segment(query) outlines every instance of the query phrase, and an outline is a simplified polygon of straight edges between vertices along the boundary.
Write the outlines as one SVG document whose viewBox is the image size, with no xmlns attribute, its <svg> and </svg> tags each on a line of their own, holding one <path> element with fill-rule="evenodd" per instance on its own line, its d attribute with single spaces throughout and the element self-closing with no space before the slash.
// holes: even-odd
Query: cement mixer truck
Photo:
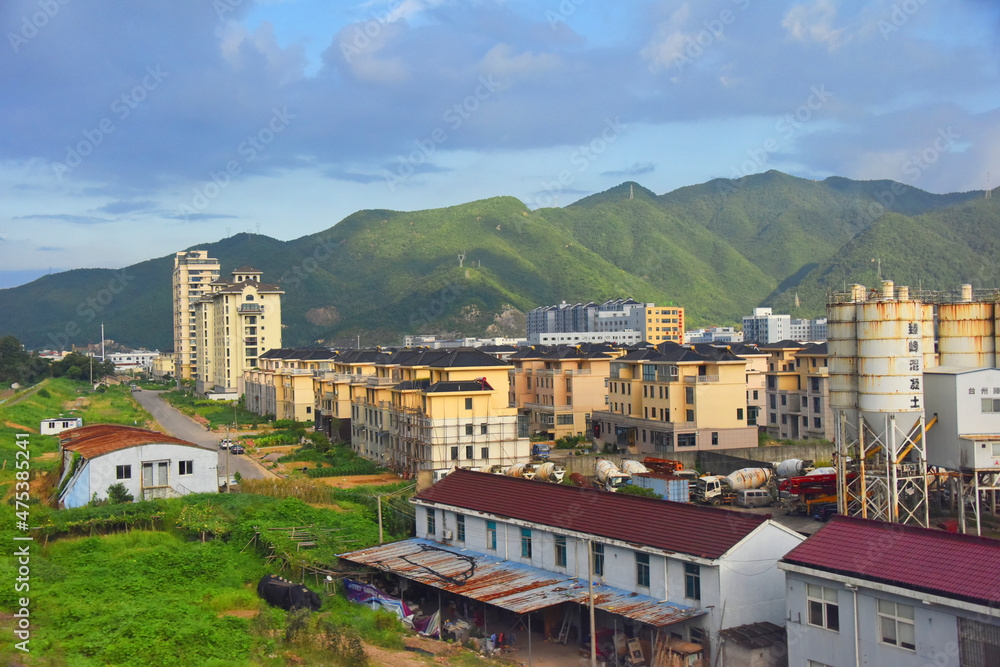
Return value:
<svg viewBox="0 0 1000 667">
<path fill-rule="evenodd" d="M 535 467 L 533 479 L 536 481 L 561 483 L 565 474 L 565 469 L 558 467 L 554 462 L 546 462 Z"/>
<path fill-rule="evenodd" d="M 631 477 L 633 475 L 643 473 L 648 473 L 649 469 L 641 462 L 634 460 L 626 460 L 622 462 L 621 471 Z"/>
<path fill-rule="evenodd" d="M 596 470 L 596 481 L 598 486 L 606 491 L 615 492 L 619 488 L 628 484 L 631 479 L 630 475 L 621 471 L 612 461 L 605 459 L 597 461 Z"/>
<path fill-rule="evenodd" d="M 520 478 L 532 479 L 535 474 L 532 464 L 520 463 L 510 466 L 503 471 L 503 475 Z"/>
<path fill-rule="evenodd" d="M 736 499 L 738 491 L 761 488 L 767 484 L 771 478 L 773 473 L 770 468 L 746 468 L 735 471 L 728 476 L 710 475 L 697 478 L 693 496 L 696 503 L 715 505 L 732 504 Z"/>
</svg>

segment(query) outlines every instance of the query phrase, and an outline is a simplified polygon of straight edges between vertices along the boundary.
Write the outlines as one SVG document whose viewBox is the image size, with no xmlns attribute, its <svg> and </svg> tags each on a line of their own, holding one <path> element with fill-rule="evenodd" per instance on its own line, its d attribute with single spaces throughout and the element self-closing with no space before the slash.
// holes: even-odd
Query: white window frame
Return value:
<svg viewBox="0 0 1000 667">
<path fill-rule="evenodd" d="M 913 606 L 882 599 L 877 599 L 877 606 L 879 643 L 896 647 L 904 650 L 915 651 L 915 625 L 914 616 L 915 610 Z M 907 633 L 900 630 L 909 626 L 909 636 L 912 642 L 905 642 L 902 636 Z M 891 627 L 892 638 L 886 638 L 886 630 Z"/>
<path fill-rule="evenodd" d="M 815 584 L 806 584 L 806 613 L 808 625 L 821 628 L 835 632 L 839 632 L 840 626 L 839 603 L 838 590 Z M 831 606 L 837 610 L 837 615 L 836 627 L 830 627 L 830 613 Z M 819 605 L 817 609 L 820 617 L 818 623 L 813 621 L 813 604 Z"/>
</svg>

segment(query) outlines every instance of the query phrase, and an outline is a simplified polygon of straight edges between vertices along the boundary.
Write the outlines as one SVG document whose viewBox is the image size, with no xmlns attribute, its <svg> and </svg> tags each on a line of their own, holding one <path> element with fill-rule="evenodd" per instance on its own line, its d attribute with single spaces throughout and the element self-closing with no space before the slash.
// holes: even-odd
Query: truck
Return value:
<svg viewBox="0 0 1000 667">
<path fill-rule="evenodd" d="M 794 458 L 792 459 L 787 459 L 777 464 L 775 468 L 776 477 L 783 479 L 804 475 L 812 469 L 813 461 Z"/>
<path fill-rule="evenodd" d="M 738 490 L 755 489 L 766 485 L 770 480 L 773 474 L 771 468 L 745 468 L 735 471 L 728 476 L 714 475 L 708 475 L 700 477 L 696 481 L 693 498 L 697 502 L 703 504 L 710 504 L 716 506 L 724 504 L 732 504 L 736 499 Z"/>
<path fill-rule="evenodd" d="M 630 483 L 631 477 L 629 474 L 623 473 L 612 461 L 605 459 L 597 461 L 596 472 L 596 483 L 598 487 L 611 492 L 617 491 L 617 489 Z"/>
<path fill-rule="evenodd" d="M 510 466 L 504 470 L 503 475 L 520 478 L 531 479 L 534 477 L 535 473 L 532 465 L 525 463 L 519 463 Z"/>
<path fill-rule="evenodd" d="M 651 471 L 641 462 L 634 460 L 626 460 L 622 462 L 620 471 L 631 476 L 641 473 L 647 473 Z"/>
<path fill-rule="evenodd" d="M 559 483 L 561 483 L 565 473 L 565 469 L 558 467 L 554 462 L 545 462 L 535 468 L 533 479 L 537 481 Z"/>
<path fill-rule="evenodd" d="M 548 460 L 551 454 L 552 446 L 552 442 L 537 442 L 531 444 L 531 454 L 532 458 L 544 460 Z"/>
</svg>

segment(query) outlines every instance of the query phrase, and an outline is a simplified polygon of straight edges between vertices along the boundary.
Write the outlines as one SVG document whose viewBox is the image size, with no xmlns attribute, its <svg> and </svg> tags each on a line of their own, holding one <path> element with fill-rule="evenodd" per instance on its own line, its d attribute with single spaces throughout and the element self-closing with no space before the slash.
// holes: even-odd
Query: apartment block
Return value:
<svg viewBox="0 0 1000 667">
<path fill-rule="evenodd" d="M 775 439 L 815 439 L 834 440 L 834 423 L 829 401 L 829 373 L 827 363 L 827 343 L 814 344 L 791 341 L 783 341 L 778 343 L 759 345 L 760 349 L 769 354 L 766 382 L 767 405 L 765 409 L 767 416 L 766 426 L 769 436 Z"/>
<path fill-rule="evenodd" d="M 612 342 L 627 343 L 647 341 L 655 344 L 666 341 L 681 343 L 684 337 L 684 308 L 670 306 L 658 306 L 652 303 L 642 303 L 629 298 L 608 300 L 599 305 L 592 302 L 571 305 L 564 302 L 557 305 L 537 308 L 529 312 L 527 318 L 528 344 L 574 344 L 580 342 Z M 583 334 L 604 334 L 589 338 Z M 562 334 L 557 339 L 553 334 Z"/>
<path fill-rule="evenodd" d="M 327 348 L 280 348 L 269 350 L 258 357 L 258 366 L 244 370 L 243 389 L 247 410 L 263 416 L 272 416 L 276 419 L 292 419 L 298 421 L 316 421 L 316 397 L 314 389 L 314 375 L 330 370 L 337 353 Z"/>
<path fill-rule="evenodd" d="M 728 350 L 709 345 L 685 346 L 665 342 L 655 347 L 635 350 L 611 362 L 607 410 L 593 413 L 594 436 L 601 441 L 639 454 L 662 455 L 675 451 L 688 451 L 748 447 L 757 445 L 757 428 L 747 424 L 747 361 Z"/>
<path fill-rule="evenodd" d="M 441 470 L 459 467 L 488 467 L 529 461 L 528 425 L 519 420 L 517 409 L 509 404 L 509 364 L 478 350 L 461 348 L 449 350 L 406 349 L 393 352 L 385 362 L 375 364 L 374 373 L 368 376 L 363 387 L 352 388 L 351 411 L 352 447 L 360 454 L 403 474 L 414 474 L 419 470 Z"/>
<path fill-rule="evenodd" d="M 204 295 L 208 293 L 210 284 L 218 279 L 220 274 L 219 260 L 208 257 L 207 251 L 194 250 L 176 253 L 172 278 L 172 297 L 173 333 L 176 377 L 183 379 L 195 379 L 198 365 L 198 350 L 194 304 Z"/>
<path fill-rule="evenodd" d="M 233 270 L 231 280 L 218 279 L 209 284 L 206 292 L 195 304 L 195 334 L 200 356 L 196 376 L 197 392 L 219 398 L 238 398 L 243 392 L 242 384 L 245 369 L 257 367 L 259 355 L 271 348 L 281 348 L 281 296 L 284 292 L 278 286 L 260 282 L 261 271 L 248 266 Z"/>
<path fill-rule="evenodd" d="M 333 440 L 349 442 L 353 441 L 352 430 L 352 408 L 355 398 L 363 398 L 368 385 L 368 379 L 376 376 L 376 365 L 386 364 L 391 356 L 379 350 L 365 349 L 340 351 L 331 361 L 331 369 L 316 372 L 313 377 L 313 390 L 316 402 L 314 413 L 316 417 L 316 428 L 324 432 Z"/>
<path fill-rule="evenodd" d="M 743 332 L 736 330 L 735 327 L 721 327 L 717 326 L 703 329 L 690 330 L 685 332 L 684 339 L 684 344 L 711 343 L 742 343 L 744 339 Z"/>
<path fill-rule="evenodd" d="M 525 419 L 532 434 L 542 434 L 553 440 L 572 435 L 589 435 L 592 430 L 591 414 L 597 410 L 605 410 L 607 405 L 607 389 L 611 360 L 625 353 L 623 349 L 606 346 L 568 346 L 523 348 L 510 357 L 510 404 L 516 406 L 520 415 Z"/>
<path fill-rule="evenodd" d="M 827 318 L 810 319 L 794 319 L 788 314 L 774 314 L 771 308 L 760 307 L 754 309 L 753 315 L 743 317 L 743 341 L 749 343 L 768 344 L 788 340 L 801 341 L 822 341 L 827 339 Z"/>
</svg>

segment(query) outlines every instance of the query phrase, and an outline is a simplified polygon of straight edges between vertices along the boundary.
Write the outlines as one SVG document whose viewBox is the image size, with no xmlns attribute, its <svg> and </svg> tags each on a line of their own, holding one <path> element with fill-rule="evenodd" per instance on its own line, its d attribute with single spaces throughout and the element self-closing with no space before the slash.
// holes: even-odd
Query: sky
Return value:
<svg viewBox="0 0 1000 667">
<path fill-rule="evenodd" d="M 994 0 L 733 0 L 668 1 L 526 0 L 375 0 L 360 3 L 320 0 L 174 0 L 168 2 L 5 0 L 0 9 L 0 288 L 22 284 L 48 272 L 77 268 L 118 268 L 246 231 L 286 240 L 321 231 L 360 209 L 415 210 L 448 206 L 502 194 L 517 197 L 533 209 L 566 204 L 631 179 L 659 194 L 716 178 L 734 178 L 775 169 L 806 178 L 894 179 L 935 193 L 981 190 L 1000 182 L 1000 4 Z"/>
</svg>

